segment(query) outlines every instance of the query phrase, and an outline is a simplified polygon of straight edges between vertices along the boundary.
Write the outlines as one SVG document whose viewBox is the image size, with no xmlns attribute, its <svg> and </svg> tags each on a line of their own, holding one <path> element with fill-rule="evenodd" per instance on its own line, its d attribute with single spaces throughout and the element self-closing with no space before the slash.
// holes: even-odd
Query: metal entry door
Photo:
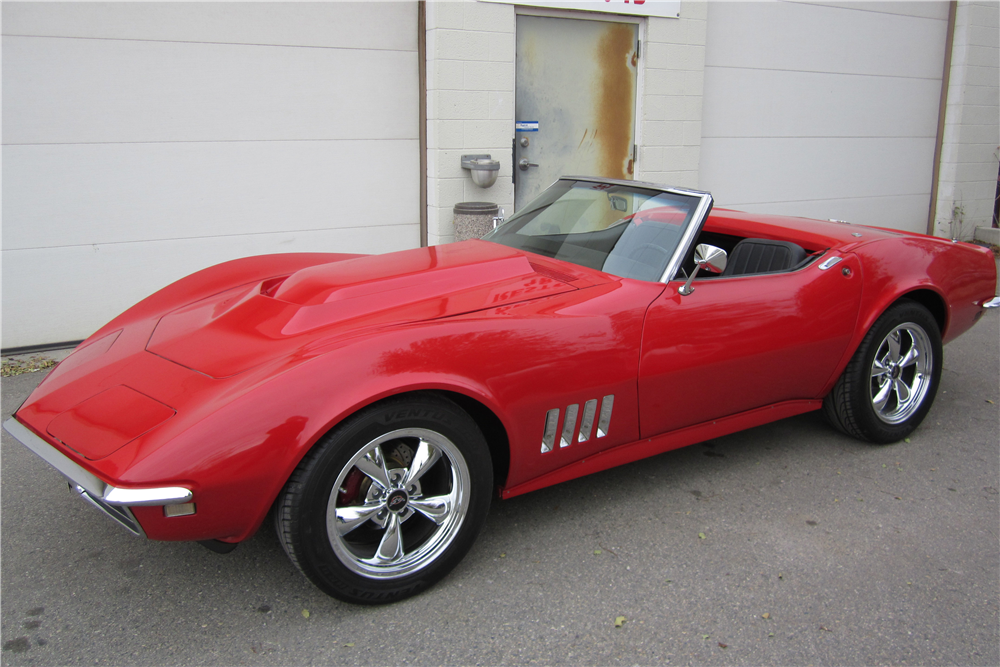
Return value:
<svg viewBox="0 0 1000 667">
<path fill-rule="evenodd" d="M 632 179 L 634 169 L 634 132 L 638 34 L 638 24 L 518 15 L 516 28 L 515 145 L 514 149 L 515 209 L 519 209 L 560 176 L 570 174 Z"/>
</svg>

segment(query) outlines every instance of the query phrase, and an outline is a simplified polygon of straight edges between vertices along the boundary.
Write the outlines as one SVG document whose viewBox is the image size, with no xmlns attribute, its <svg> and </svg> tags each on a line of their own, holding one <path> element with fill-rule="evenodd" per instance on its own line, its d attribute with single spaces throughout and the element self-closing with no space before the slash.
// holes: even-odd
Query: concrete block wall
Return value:
<svg viewBox="0 0 1000 667">
<path fill-rule="evenodd" d="M 647 19 L 640 90 L 637 142 L 639 146 L 639 157 L 636 167 L 636 179 L 684 187 L 698 188 L 702 129 L 702 100 L 704 87 L 707 2 L 682 2 L 679 19 L 651 17 Z"/>
<path fill-rule="evenodd" d="M 978 2 L 960 1 L 957 9 L 940 169 L 934 231 L 937 236 L 971 239 L 977 227 L 990 227 L 996 194 L 1000 145 L 1000 12 L 1000 4 L 988 1 Z"/>
<path fill-rule="evenodd" d="M 511 5 L 466 1 L 432 1 L 427 3 L 427 75 L 428 245 L 434 245 L 454 241 L 453 207 L 458 202 L 485 201 L 497 203 L 510 215 L 513 211 L 512 144 L 514 117 L 514 50 L 515 8 Z M 496 183 L 487 190 L 473 184 L 469 171 L 460 167 L 462 154 L 489 154 L 502 165 Z"/>
<path fill-rule="evenodd" d="M 509 216 L 513 211 L 512 158 L 516 9 L 513 5 L 484 2 L 435 0 L 427 3 L 428 145 L 428 243 L 432 245 L 454 241 L 453 206 L 464 201 L 490 201 L 501 205 Z M 682 2 L 680 19 L 647 17 L 638 94 L 637 143 L 640 149 L 635 178 L 685 187 L 698 187 L 707 8 L 705 2 Z M 473 185 L 468 171 L 459 167 L 462 153 L 489 153 L 502 164 L 498 180 L 489 190 Z M 553 9 L 552 16 L 573 16 Z"/>
</svg>

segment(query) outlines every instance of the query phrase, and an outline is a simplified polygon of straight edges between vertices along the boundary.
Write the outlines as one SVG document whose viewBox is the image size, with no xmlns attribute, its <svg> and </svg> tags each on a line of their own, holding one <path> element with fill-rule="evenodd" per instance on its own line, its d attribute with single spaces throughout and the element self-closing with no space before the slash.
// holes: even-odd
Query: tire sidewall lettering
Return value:
<svg viewBox="0 0 1000 667">
<path fill-rule="evenodd" d="M 420 409 L 402 409 L 394 410 L 380 419 L 379 424 L 397 426 L 401 423 L 403 424 L 422 425 L 429 423 L 445 424 L 451 425 L 454 417 L 445 410 L 418 408 Z"/>
</svg>

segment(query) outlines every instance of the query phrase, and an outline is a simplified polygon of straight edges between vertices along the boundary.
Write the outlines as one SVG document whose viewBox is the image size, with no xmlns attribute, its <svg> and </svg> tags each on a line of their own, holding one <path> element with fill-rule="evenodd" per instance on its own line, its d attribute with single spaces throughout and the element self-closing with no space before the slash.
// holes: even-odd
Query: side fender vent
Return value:
<svg viewBox="0 0 1000 667">
<path fill-rule="evenodd" d="M 582 443 L 590 440 L 594 425 L 594 419 L 597 414 L 597 399 L 591 399 L 584 402 L 583 413 L 577 432 L 577 418 L 580 411 L 580 404 L 572 404 L 567 406 L 561 434 L 559 441 L 559 448 L 569 447 L 574 441 L 573 435 L 577 435 L 576 442 Z M 551 452 L 555 447 L 561 411 L 558 407 L 546 411 L 541 449 L 541 453 Z M 596 438 L 606 437 L 609 431 L 614 401 L 614 395 L 607 395 L 602 398 L 596 433 Z"/>
</svg>

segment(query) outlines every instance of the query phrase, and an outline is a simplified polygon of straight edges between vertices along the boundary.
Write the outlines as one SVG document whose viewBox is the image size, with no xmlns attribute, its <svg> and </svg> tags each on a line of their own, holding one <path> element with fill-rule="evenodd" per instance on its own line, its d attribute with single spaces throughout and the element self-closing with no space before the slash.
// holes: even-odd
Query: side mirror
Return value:
<svg viewBox="0 0 1000 667">
<path fill-rule="evenodd" d="M 694 279 L 700 269 L 715 273 L 721 273 L 725 270 L 727 263 L 727 253 L 720 248 L 707 244 L 700 244 L 696 247 L 694 255 L 695 267 L 684 286 L 679 289 L 679 295 L 686 296 L 690 294 L 695 290 L 691 286 Z"/>
</svg>

